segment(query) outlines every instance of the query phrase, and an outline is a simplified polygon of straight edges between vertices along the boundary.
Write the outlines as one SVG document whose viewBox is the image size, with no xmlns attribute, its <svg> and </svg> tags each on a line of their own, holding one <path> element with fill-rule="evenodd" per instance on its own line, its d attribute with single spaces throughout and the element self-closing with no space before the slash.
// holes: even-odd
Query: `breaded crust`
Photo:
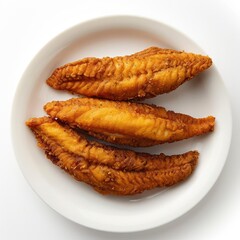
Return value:
<svg viewBox="0 0 240 240">
<path fill-rule="evenodd" d="M 80 135 L 68 126 L 67 126 L 47 117 L 40 118 L 31 118 L 25 123 L 34 133 L 38 142 L 38 146 L 44 150 L 48 158 L 55 164 L 63 169 L 71 175 L 77 180 L 87 183 L 100 193 L 122 195 L 129 195 L 143 192 L 145 190 L 152 189 L 156 187 L 161 187 L 170 186 L 186 179 L 192 173 L 196 166 L 199 154 L 197 151 L 192 151 L 178 155 L 167 156 L 163 154 L 157 155 L 152 155 L 144 153 L 137 153 L 133 151 L 106 146 L 95 142 L 87 140 L 84 136 Z"/>
<path fill-rule="evenodd" d="M 165 108 L 152 105 L 128 102 L 121 102 L 97 99 L 85 98 L 75 98 L 65 101 L 55 101 L 47 103 L 44 107 L 45 111 L 53 118 L 59 119 L 73 127 L 77 127 L 86 131 L 91 135 L 103 140 L 113 143 L 135 146 L 150 146 L 167 142 L 172 142 L 181 140 L 213 131 L 215 122 L 215 118 L 211 116 L 203 118 L 194 118 L 188 115 L 165 110 Z"/>
<path fill-rule="evenodd" d="M 139 52 L 128 56 L 96 58 L 92 57 L 83 59 L 75 62 L 69 63 L 54 70 L 50 77 L 47 80 L 47 84 L 55 89 L 68 91 L 90 97 L 94 97 L 115 100 L 123 100 L 149 98 L 160 94 L 167 93 L 175 89 L 188 80 L 197 75 L 212 65 L 212 60 L 207 56 L 168 49 L 163 49 L 156 47 L 151 47 Z"/>
</svg>

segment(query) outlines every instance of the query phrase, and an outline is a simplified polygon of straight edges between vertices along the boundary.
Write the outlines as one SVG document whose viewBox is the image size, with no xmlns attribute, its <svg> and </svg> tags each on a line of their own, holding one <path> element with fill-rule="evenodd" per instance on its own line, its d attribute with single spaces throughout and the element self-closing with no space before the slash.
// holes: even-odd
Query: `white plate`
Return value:
<svg viewBox="0 0 240 240">
<path fill-rule="evenodd" d="M 145 18 L 126 16 L 115 16 L 97 19 L 79 24 L 63 32 L 48 43 L 35 57 L 29 65 L 22 77 L 16 93 L 12 111 L 12 137 L 17 159 L 24 175 L 34 190 L 48 205 L 67 218 L 82 225 L 96 229 L 115 232 L 130 232 L 148 229 L 165 224 L 177 218 L 191 209 L 206 195 L 217 179 L 225 163 L 231 139 L 231 115 L 228 97 L 222 80 L 214 65 L 198 77 L 184 84 L 171 93 L 160 96 L 148 101 L 165 107 L 169 109 L 199 117 L 214 115 L 216 119 L 216 127 L 214 132 L 206 135 L 174 143 L 161 145 L 144 149 L 145 152 L 156 153 L 163 152 L 167 154 L 181 153 L 190 150 L 197 149 L 200 153 L 199 165 L 193 175 L 185 182 L 173 187 L 165 189 L 156 189 L 136 196 L 128 197 L 103 196 L 97 193 L 90 187 L 83 183 L 78 182 L 47 160 L 42 150 L 37 147 L 35 139 L 33 135 L 24 123 L 30 117 L 46 115 L 41 107 L 47 102 L 53 100 L 71 98 L 71 94 L 51 89 L 45 82 L 47 78 L 55 68 L 65 63 L 89 56 L 110 56 L 130 54 L 150 46 L 156 46 L 176 49 L 206 54 L 188 37 L 164 24 Z"/>
</svg>

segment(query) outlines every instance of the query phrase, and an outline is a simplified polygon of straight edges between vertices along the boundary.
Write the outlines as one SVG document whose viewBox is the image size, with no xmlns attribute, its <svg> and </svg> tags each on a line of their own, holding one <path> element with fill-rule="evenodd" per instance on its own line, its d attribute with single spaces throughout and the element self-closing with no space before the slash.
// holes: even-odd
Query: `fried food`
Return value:
<svg viewBox="0 0 240 240">
<path fill-rule="evenodd" d="M 214 128 L 215 118 L 211 116 L 204 118 L 194 118 L 184 114 L 167 111 L 165 108 L 152 105 L 128 102 L 121 102 L 88 98 L 73 98 L 66 101 L 54 101 L 47 103 L 44 107 L 45 111 L 53 118 L 59 119 L 73 127 L 77 127 L 86 131 L 90 134 L 103 140 L 113 143 L 123 144 L 133 146 L 150 146 L 167 142 L 172 142 L 181 140 L 213 131 Z"/>
<path fill-rule="evenodd" d="M 168 49 L 163 49 L 155 47 L 151 47 L 129 56 L 96 58 L 87 58 L 58 67 L 47 80 L 47 84 L 55 89 L 62 90 L 67 90 L 73 93 L 79 94 L 90 97 L 95 97 L 116 100 L 127 100 L 136 98 L 140 99 L 153 97 L 159 94 L 167 93 L 175 89 L 185 82 L 211 66 L 212 62 L 211 58 L 201 55 Z"/>
<path fill-rule="evenodd" d="M 129 195 L 139 193 L 152 188 L 170 186 L 184 180 L 191 175 L 196 166 L 199 154 L 197 151 L 192 151 L 179 155 L 167 156 L 163 154 L 157 155 L 152 155 L 144 153 L 138 153 L 128 150 L 123 150 L 107 146 L 91 141 L 80 135 L 68 126 L 60 123 L 48 117 L 32 118 L 25 123 L 34 133 L 38 142 L 38 146 L 44 150 L 48 158 L 55 164 L 73 176 L 76 180 L 84 182 L 92 186 L 97 191 L 104 194 Z"/>
</svg>

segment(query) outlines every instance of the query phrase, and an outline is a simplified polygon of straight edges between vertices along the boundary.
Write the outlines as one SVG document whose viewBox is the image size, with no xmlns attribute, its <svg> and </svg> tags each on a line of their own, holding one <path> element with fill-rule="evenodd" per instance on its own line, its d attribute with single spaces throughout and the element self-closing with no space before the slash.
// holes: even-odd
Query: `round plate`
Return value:
<svg viewBox="0 0 240 240">
<path fill-rule="evenodd" d="M 67 99 L 72 97 L 71 93 L 56 91 L 48 86 L 45 81 L 55 68 L 69 62 L 86 57 L 94 56 L 99 57 L 131 54 L 151 46 L 176 49 L 191 52 L 205 54 L 196 43 L 186 36 L 167 25 L 148 19 L 130 16 L 115 16 L 96 19 L 79 24 L 63 32 L 48 43 L 35 57 L 31 62 L 24 73 L 17 89 L 12 111 L 12 136 L 16 157 L 24 175 L 34 190 L 48 205 L 67 218 L 82 225 L 96 229 L 114 232 L 128 232 L 144 230 L 165 224 L 177 218 L 191 209 L 206 195 L 217 179 L 225 163 L 231 139 L 231 115 L 228 97 L 222 79 L 214 66 L 169 94 L 165 94 L 147 101 L 175 111 L 189 114 L 195 117 L 201 117 L 212 115 L 216 117 L 216 126 L 214 132 L 203 136 L 169 144 L 165 144 L 137 150 L 153 153 L 177 154 L 190 150 L 198 150 L 200 154 L 199 164 L 192 176 L 186 181 L 171 188 L 157 189 L 133 196 L 127 197 L 103 196 L 93 190 L 90 186 L 76 181 L 70 176 L 47 160 L 42 150 L 37 147 L 35 138 L 30 130 L 24 125 L 27 118 L 45 115 L 42 107 L 47 101 Z"/>
</svg>

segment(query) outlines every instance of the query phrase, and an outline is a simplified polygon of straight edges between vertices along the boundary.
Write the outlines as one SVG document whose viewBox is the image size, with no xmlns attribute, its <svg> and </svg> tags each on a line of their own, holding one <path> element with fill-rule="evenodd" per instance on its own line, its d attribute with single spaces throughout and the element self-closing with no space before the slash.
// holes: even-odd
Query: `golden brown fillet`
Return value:
<svg viewBox="0 0 240 240">
<path fill-rule="evenodd" d="M 86 131 L 91 135 L 112 143 L 123 144 L 133 146 L 149 146 L 169 142 L 177 141 L 206 133 L 214 129 L 215 118 L 211 116 L 204 118 L 194 118 L 184 114 L 168 111 L 164 108 L 153 105 L 127 102 L 120 102 L 105 100 L 86 98 L 75 98 L 65 101 L 55 101 L 47 103 L 44 107 L 45 111 L 53 118 L 56 118 L 67 123 L 73 127 L 77 127 Z"/>
<path fill-rule="evenodd" d="M 163 154 L 157 155 L 152 155 L 144 153 L 138 153 L 128 150 L 122 150 L 117 148 L 104 146 L 104 145 L 88 140 L 67 126 L 59 123 L 51 118 L 46 117 L 29 119 L 26 123 L 29 128 L 34 132 L 39 146 L 43 149 L 50 160 L 63 169 L 78 180 L 91 185 L 96 191 L 106 194 L 126 195 L 139 193 L 145 190 L 157 187 L 171 186 L 187 178 L 193 171 L 197 163 L 199 155 L 197 151 L 192 151 L 179 155 L 167 156 Z"/>
<path fill-rule="evenodd" d="M 155 47 L 151 47 L 142 51 L 129 56 L 96 58 L 87 58 L 58 67 L 47 80 L 47 84 L 55 89 L 64 90 L 90 97 L 104 98 L 114 100 L 125 100 L 137 98 L 147 98 L 172 91 L 186 81 L 192 78 L 212 65 L 212 59 L 206 56 L 168 49 L 163 49 Z"/>
</svg>

